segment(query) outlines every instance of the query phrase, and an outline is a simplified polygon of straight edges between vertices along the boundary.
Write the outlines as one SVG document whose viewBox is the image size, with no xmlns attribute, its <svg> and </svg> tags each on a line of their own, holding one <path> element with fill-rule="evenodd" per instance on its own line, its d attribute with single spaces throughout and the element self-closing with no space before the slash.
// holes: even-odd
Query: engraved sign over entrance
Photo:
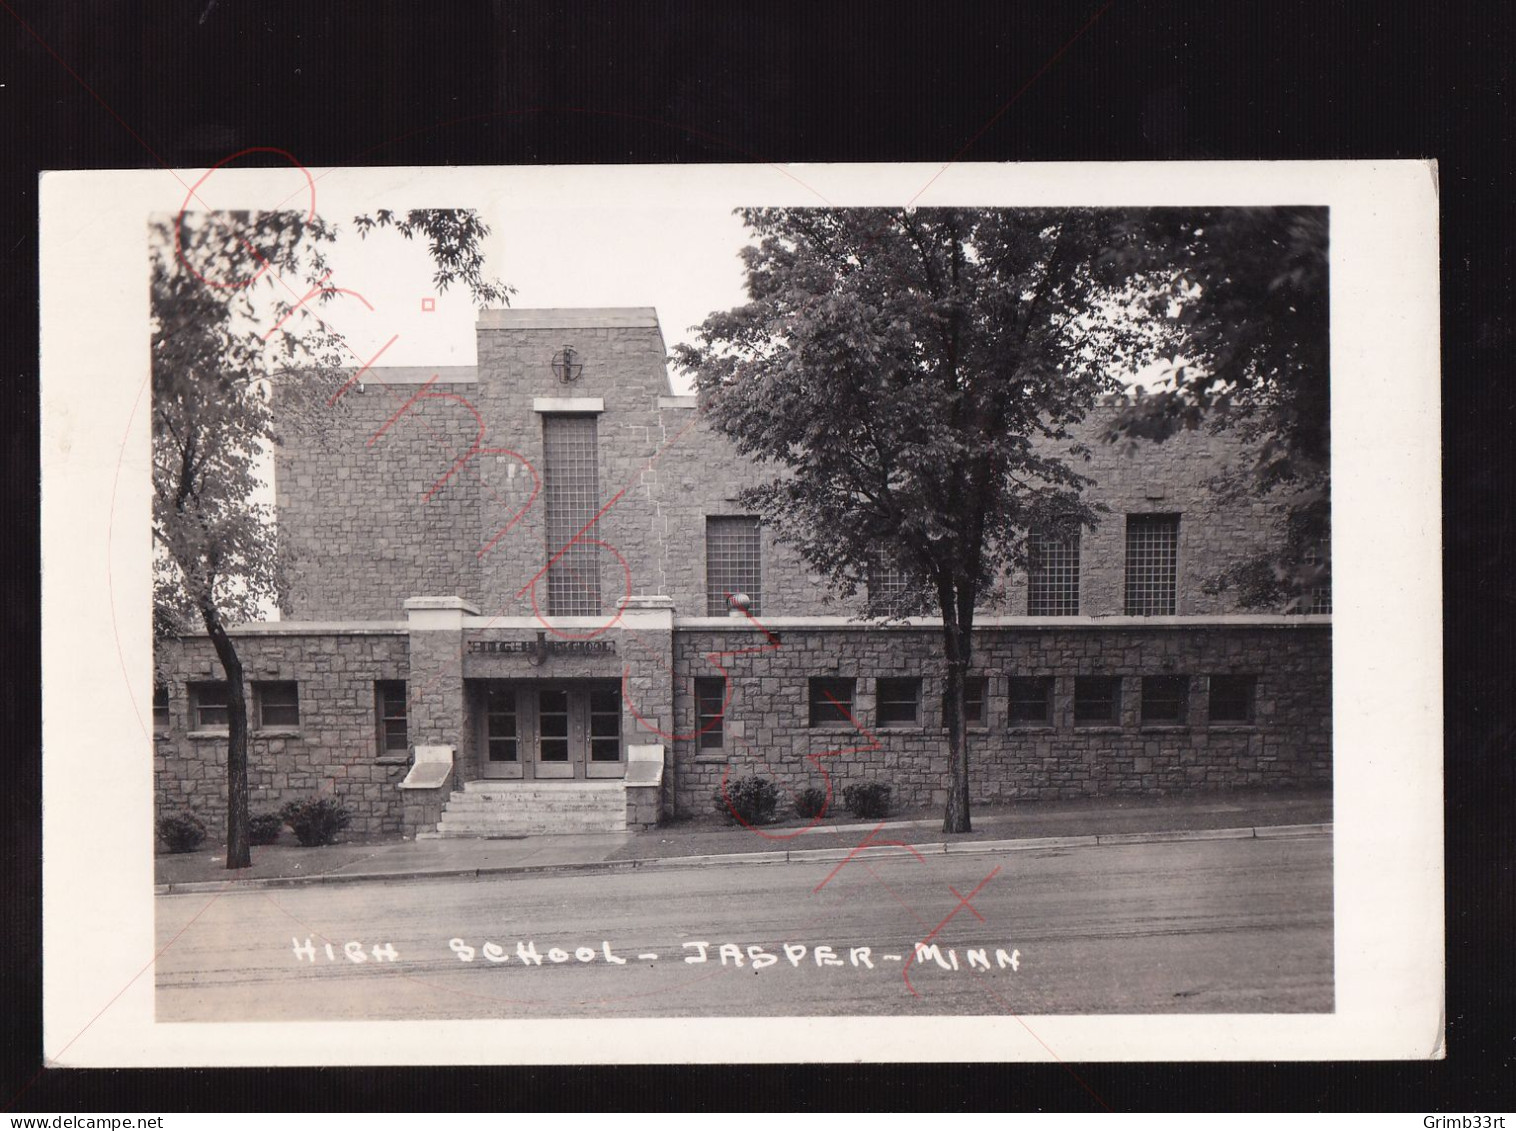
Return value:
<svg viewBox="0 0 1516 1131">
<path fill-rule="evenodd" d="M 467 643 L 467 652 L 475 654 L 536 653 L 545 652 L 549 654 L 616 654 L 615 640 L 546 640 L 540 634 L 536 640 L 491 641 L 472 640 Z"/>
</svg>

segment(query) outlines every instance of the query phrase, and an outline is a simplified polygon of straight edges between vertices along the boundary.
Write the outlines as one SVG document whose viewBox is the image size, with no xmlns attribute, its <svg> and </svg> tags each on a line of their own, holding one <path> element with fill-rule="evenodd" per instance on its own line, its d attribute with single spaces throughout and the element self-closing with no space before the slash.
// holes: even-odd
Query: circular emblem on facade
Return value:
<svg viewBox="0 0 1516 1131">
<path fill-rule="evenodd" d="M 577 353 L 571 346 L 565 345 L 561 350 L 554 354 L 551 363 L 553 371 L 561 383 L 569 383 L 578 379 L 582 373 L 583 365 Z"/>
</svg>

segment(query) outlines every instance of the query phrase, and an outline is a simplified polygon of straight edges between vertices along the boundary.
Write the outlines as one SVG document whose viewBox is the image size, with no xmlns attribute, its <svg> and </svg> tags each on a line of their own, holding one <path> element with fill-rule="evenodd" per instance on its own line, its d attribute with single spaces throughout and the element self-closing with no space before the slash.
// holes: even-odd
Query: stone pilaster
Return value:
<svg viewBox="0 0 1516 1131">
<path fill-rule="evenodd" d="M 468 768 L 456 760 L 464 749 L 463 619 L 465 615 L 478 615 L 478 607 L 458 596 L 422 596 L 405 600 L 409 638 L 409 677 L 407 687 L 410 738 L 413 746 L 434 745 L 451 746 L 455 753 L 455 787 L 468 777 Z"/>
</svg>

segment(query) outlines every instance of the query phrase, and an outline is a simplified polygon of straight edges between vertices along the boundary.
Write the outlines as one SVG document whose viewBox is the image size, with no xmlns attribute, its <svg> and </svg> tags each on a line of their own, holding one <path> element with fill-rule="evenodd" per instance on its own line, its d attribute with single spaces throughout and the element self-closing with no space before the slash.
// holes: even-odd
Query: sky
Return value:
<svg viewBox="0 0 1516 1131">
<path fill-rule="evenodd" d="M 689 330 L 713 311 L 737 306 L 746 300 L 739 251 L 748 241 L 742 222 L 726 206 L 536 207 L 479 210 L 493 231 L 486 243 L 486 273 L 516 288 L 511 308 L 632 306 L 656 308 L 667 347 L 694 340 Z M 475 308 L 466 288 L 455 286 L 440 294 L 432 287 L 432 264 L 422 240 L 407 241 L 391 230 L 358 239 L 349 225 L 341 225 L 343 233 L 329 255 L 333 284 L 359 293 L 375 308 L 372 312 L 356 301 L 333 300 L 322 306 L 321 314 L 346 339 L 356 366 L 368 360 L 393 336 L 399 335 L 375 365 L 471 365 L 476 363 Z M 671 371 L 676 391 L 691 391 L 688 380 Z M 435 311 L 424 312 L 421 300 L 435 298 Z"/>
</svg>

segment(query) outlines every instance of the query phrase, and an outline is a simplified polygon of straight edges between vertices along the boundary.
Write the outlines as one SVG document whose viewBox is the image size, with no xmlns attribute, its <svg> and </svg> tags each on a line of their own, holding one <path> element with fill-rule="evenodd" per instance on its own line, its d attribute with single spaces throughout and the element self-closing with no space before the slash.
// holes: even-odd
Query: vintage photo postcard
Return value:
<svg viewBox="0 0 1516 1131">
<path fill-rule="evenodd" d="M 198 170 L 46 173 L 41 179 L 46 1057 L 62 1066 L 1440 1058 L 1443 1054 L 1437 169 L 1420 163 L 306 169 L 294 154 L 260 148 Z"/>
</svg>

